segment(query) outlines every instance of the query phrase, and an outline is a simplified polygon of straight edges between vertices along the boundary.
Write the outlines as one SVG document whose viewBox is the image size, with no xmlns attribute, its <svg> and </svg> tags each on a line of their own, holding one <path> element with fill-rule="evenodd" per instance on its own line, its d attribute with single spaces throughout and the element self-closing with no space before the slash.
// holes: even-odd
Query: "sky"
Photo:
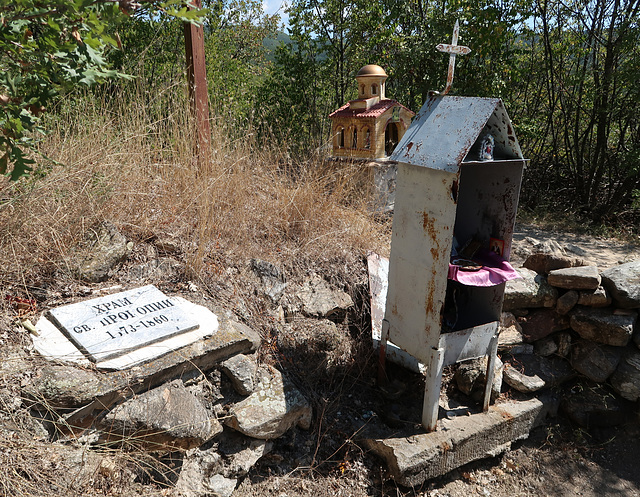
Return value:
<svg viewBox="0 0 640 497">
<path fill-rule="evenodd" d="M 279 13 L 282 22 L 286 25 L 288 24 L 288 17 L 285 10 L 287 4 L 286 0 L 264 0 L 262 2 L 265 13 L 270 14 Z"/>
</svg>

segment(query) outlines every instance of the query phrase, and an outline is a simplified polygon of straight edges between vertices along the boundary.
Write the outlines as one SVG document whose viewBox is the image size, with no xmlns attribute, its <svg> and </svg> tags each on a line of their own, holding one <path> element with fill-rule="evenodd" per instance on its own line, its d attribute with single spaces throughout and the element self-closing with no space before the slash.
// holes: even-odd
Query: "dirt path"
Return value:
<svg viewBox="0 0 640 497">
<path fill-rule="evenodd" d="M 564 248 L 568 256 L 581 258 L 590 263 L 595 263 L 601 269 L 606 269 L 618 264 L 640 259 L 640 246 L 616 240 L 585 235 L 547 230 L 531 225 L 518 224 L 514 232 L 513 239 L 512 262 L 518 263 L 523 261 L 528 251 L 532 248 L 535 241 L 543 242 L 547 240 L 554 240 Z"/>
</svg>

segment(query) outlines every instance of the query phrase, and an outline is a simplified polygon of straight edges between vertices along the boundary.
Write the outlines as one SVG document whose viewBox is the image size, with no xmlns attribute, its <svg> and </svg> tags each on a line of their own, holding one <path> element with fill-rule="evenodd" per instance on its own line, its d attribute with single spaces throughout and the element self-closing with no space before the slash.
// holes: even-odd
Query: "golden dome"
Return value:
<svg viewBox="0 0 640 497">
<path fill-rule="evenodd" d="M 356 77 L 367 76 L 375 76 L 388 77 L 384 69 L 378 65 L 373 64 L 369 64 L 362 67 L 357 73 Z"/>
</svg>

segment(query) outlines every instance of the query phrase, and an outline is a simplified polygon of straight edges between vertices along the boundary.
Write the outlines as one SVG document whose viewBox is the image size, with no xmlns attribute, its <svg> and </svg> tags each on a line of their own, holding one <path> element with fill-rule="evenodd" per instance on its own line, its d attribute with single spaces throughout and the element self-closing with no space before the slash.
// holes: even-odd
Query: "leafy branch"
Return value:
<svg viewBox="0 0 640 497">
<path fill-rule="evenodd" d="M 150 0 L 139 3 L 133 0 L 13 0 L 12 4 L 0 7 L 0 174 L 8 175 L 12 181 L 29 174 L 35 161 L 29 157 L 29 151 L 35 152 L 37 134 L 45 133 L 39 115 L 56 96 L 74 87 L 89 86 L 114 78 L 129 78 L 126 74 L 112 69 L 105 56 L 106 50 L 122 48 L 117 29 L 134 12 L 144 10 L 146 17 L 170 16 L 186 22 L 199 23 L 207 11 L 182 0 Z"/>
</svg>

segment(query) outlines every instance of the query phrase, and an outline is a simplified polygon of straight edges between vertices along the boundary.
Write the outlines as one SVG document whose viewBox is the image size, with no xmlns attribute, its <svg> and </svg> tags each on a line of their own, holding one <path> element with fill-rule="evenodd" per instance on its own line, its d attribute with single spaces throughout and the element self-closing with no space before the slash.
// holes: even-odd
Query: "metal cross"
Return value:
<svg viewBox="0 0 640 497">
<path fill-rule="evenodd" d="M 441 94 L 446 95 L 449 91 L 452 85 L 454 73 L 456 55 L 466 55 L 472 51 L 469 47 L 457 45 L 459 29 L 459 22 L 456 21 L 453 32 L 452 40 L 451 44 L 440 44 L 436 46 L 436 50 L 450 54 L 450 58 L 448 71 L 447 82 L 445 89 Z"/>
</svg>

